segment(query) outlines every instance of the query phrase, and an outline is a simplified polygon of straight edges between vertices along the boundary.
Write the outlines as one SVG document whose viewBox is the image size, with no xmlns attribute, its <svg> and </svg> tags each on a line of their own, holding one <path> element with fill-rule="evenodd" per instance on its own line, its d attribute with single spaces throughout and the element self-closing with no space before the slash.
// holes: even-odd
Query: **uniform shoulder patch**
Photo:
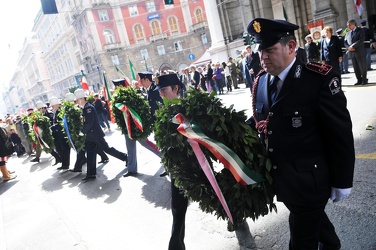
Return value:
<svg viewBox="0 0 376 250">
<path fill-rule="evenodd" d="M 324 65 L 319 63 L 311 62 L 310 62 L 305 65 L 305 67 L 309 70 L 318 73 L 322 75 L 327 75 L 332 70 L 332 66 L 328 65 Z"/>
<path fill-rule="evenodd" d="M 334 77 L 330 82 L 329 84 L 329 88 L 333 96 L 334 95 L 338 93 L 341 91 L 340 79 L 338 77 Z"/>
</svg>

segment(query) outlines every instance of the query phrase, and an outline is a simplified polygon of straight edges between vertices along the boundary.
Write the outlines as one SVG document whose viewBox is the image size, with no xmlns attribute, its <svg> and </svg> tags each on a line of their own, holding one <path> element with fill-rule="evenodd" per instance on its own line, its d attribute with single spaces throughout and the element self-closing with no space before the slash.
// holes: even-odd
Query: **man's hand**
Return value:
<svg viewBox="0 0 376 250">
<path fill-rule="evenodd" d="M 347 188 L 343 189 L 337 188 L 332 187 L 331 190 L 331 195 L 330 199 L 334 201 L 332 202 L 338 202 L 344 199 L 348 196 L 350 195 L 352 188 Z"/>
</svg>

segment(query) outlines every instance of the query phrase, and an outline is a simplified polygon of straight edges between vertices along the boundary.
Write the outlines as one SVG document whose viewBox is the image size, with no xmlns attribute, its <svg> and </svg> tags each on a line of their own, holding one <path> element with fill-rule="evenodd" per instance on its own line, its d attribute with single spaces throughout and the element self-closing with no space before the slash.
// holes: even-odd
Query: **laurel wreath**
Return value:
<svg viewBox="0 0 376 250">
<path fill-rule="evenodd" d="M 41 145 L 42 150 L 46 152 L 47 153 L 51 153 L 54 148 L 54 140 L 51 133 L 50 126 L 50 120 L 49 118 L 45 116 L 39 111 L 33 111 L 31 115 L 28 118 L 30 128 L 29 133 L 31 133 L 31 135 L 30 135 L 35 143 L 40 144 L 40 143 L 37 139 L 36 135 L 33 129 L 33 125 L 36 121 L 36 125 L 43 130 L 42 137 L 43 141 L 49 146 L 49 148 L 44 146 L 45 145 Z"/>
<path fill-rule="evenodd" d="M 65 127 L 63 121 L 64 117 L 66 117 L 68 125 L 69 133 L 72 141 L 77 151 L 78 152 L 84 149 L 85 145 L 85 134 L 84 136 L 80 136 L 80 132 L 81 132 L 83 128 L 82 119 L 82 109 L 75 104 L 74 103 L 74 102 L 63 100 L 61 104 L 61 111 L 59 114 L 60 119 L 61 117 L 61 122 L 60 120 L 61 125 L 64 129 L 65 131 Z M 70 143 L 68 136 L 67 138 L 68 143 L 72 148 L 71 141 Z M 64 134 L 67 134 L 66 130 Z"/>
<path fill-rule="evenodd" d="M 199 206 L 204 212 L 213 213 L 218 217 L 228 221 L 226 213 L 200 166 L 192 149 L 186 138 L 177 131 L 178 125 L 170 121 L 179 112 L 184 114 L 190 120 L 196 121 L 203 132 L 208 136 L 232 149 L 249 168 L 263 177 L 265 181 L 260 183 L 244 187 L 238 183 L 227 168 L 214 168 L 213 164 L 223 166 L 209 150 L 200 146 L 213 171 L 219 186 L 226 200 L 233 217 L 234 224 L 228 223 L 228 230 L 233 231 L 248 218 L 257 219 L 260 215 L 263 216 L 277 209 L 273 202 L 274 192 L 271 185 L 272 181 L 270 173 L 271 165 L 270 160 L 267 159 L 265 147 L 260 141 L 258 134 L 245 124 L 246 117 L 244 111 L 237 112 L 233 109 L 233 105 L 228 108 L 224 107 L 219 99 L 215 97 L 215 93 L 207 94 L 192 90 L 186 99 L 164 100 L 164 105 L 156 112 L 155 137 L 158 146 L 162 153 L 162 160 L 165 167 L 175 180 L 175 185 L 183 191 L 185 196 L 194 201 L 199 202 Z"/>
<path fill-rule="evenodd" d="M 31 143 L 35 143 L 35 139 L 36 139 L 34 135 L 30 130 L 29 119 L 28 115 L 25 114 L 21 116 L 21 123 L 23 127 L 24 132 L 26 136 L 26 139 Z"/>
<path fill-rule="evenodd" d="M 131 128 L 132 138 L 135 140 L 141 139 L 145 139 L 152 133 L 153 129 L 153 121 L 150 110 L 150 106 L 147 100 L 139 93 L 135 89 L 131 87 L 127 87 L 125 88 L 118 88 L 113 96 L 112 101 L 112 109 L 117 125 L 121 128 L 122 134 L 128 134 L 127 128 L 125 122 L 123 114 L 115 105 L 116 103 L 120 103 L 125 105 L 134 109 L 141 119 L 143 127 L 143 132 L 137 127 L 131 118 Z"/>
</svg>

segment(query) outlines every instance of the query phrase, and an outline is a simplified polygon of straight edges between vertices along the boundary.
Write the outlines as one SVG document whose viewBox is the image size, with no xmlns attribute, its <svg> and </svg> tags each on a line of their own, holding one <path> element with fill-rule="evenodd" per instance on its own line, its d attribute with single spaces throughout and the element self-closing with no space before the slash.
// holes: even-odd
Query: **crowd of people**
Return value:
<svg viewBox="0 0 376 250">
<path fill-rule="evenodd" d="M 348 60 L 351 59 L 357 81 L 354 85 L 364 85 L 368 84 L 367 71 L 372 70 L 371 65 L 371 54 L 372 50 L 371 46 L 376 40 L 371 29 L 367 27 L 367 21 L 362 19 L 359 26 L 357 25 L 355 20 L 348 20 L 346 29 L 337 29 L 334 34 L 333 28 L 329 26 L 324 27 L 321 33 L 321 39 L 314 41 L 311 34 L 305 37 L 306 42 L 305 47 L 308 62 L 320 62 L 323 64 L 332 66 L 334 70 L 340 74 L 345 74 L 350 73 L 348 69 Z"/>
<path fill-rule="evenodd" d="M 301 61 L 294 31 L 300 27 L 285 21 L 256 18 L 248 25 L 248 30 L 258 44 L 258 52 L 252 52 L 252 46 L 247 46 L 238 59 L 229 57 L 227 62 L 210 63 L 202 67 L 191 66 L 182 70 L 179 74 L 168 72 L 155 76 L 150 72 L 138 72 L 139 82 L 132 82 L 131 87 L 138 88 L 150 105 L 152 117 L 163 99 L 183 98 L 188 94 L 186 90 L 191 88 L 210 93 L 216 91 L 219 95 L 224 94 L 224 89 L 230 92 L 239 88 L 239 82 L 243 82 L 251 89 L 253 104 L 253 116 L 246 122 L 259 133 L 273 166 L 271 172 L 277 200 L 283 202 L 290 211 L 290 249 L 341 249 L 340 241 L 331 222 L 324 211 L 329 198 L 337 202 L 351 194 L 355 156 L 351 119 L 346 106 L 346 98 L 341 88 L 341 73 L 346 73 L 346 69 L 340 66 L 345 54 L 352 60 L 358 84 L 367 84 L 366 71 L 367 57 L 365 29 L 357 26 L 354 20 L 347 21 L 348 31 L 343 39 L 334 35 L 331 27 L 324 27 L 323 37 L 317 45 L 310 35 L 306 37 L 307 43 L 305 47 L 307 62 Z M 125 135 L 127 154 L 110 147 L 106 141 L 104 131 L 111 131 L 106 105 L 100 94 L 95 94 L 93 103 L 88 100 L 88 92 L 78 88 L 74 94 L 68 93 L 65 99 L 79 106 L 82 113 L 82 129 L 78 135 L 84 137 L 84 148 L 77 153 L 77 160 L 72 172 L 82 172 L 82 165 L 87 163 L 87 172 L 82 181 L 88 181 L 96 179 L 96 154 L 101 156 L 101 163 L 108 163 L 107 153 L 125 162 L 127 169 L 123 177 L 134 176 L 138 174 L 136 146 L 137 142 L 161 158 L 160 150 L 149 140 L 130 140 L 129 136 Z M 2 134 L 1 157 L 0 165 L 4 180 L 10 180 L 16 177 L 6 167 L 6 157 L 15 150 L 18 156 L 36 154 L 32 162 L 40 163 L 40 153 L 46 146 L 38 132 L 19 115 L 12 117 L 8 114 L 4 119 L 11 147 L 4 145 L 8 142 Z M 27 116 L 35 115 L 37 111 L 44 116 L 48 117 L 54 142 L 49 151 L 55 158 L 55 164 L 62 163 L 58 170 L 69 170 L 72 143 L 66 140 L 67 132 L 61 121 L 61 100 L 53 96 L 48 105 L 39 101 L 35 108 L 29 108 Z M 185 249 L 184 240 L 185 217 L 188 201 L 171 180 L 173 223 L 169 249 Z M 124 79 L 112 80 L 116 88 L 127 87 Z M 26 132 L 34 129 L 37 140 L 31 141 Z M 347 44 L 344 49 L 342 39 Z"/>
</svg>

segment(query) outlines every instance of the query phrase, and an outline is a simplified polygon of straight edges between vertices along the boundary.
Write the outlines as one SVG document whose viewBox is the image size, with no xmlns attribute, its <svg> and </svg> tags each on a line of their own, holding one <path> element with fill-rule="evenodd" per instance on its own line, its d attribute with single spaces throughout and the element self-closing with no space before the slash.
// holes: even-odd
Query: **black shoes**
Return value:
<svg viewBox="0 0 376 250">
<path fill-rule="evenodd" d="M 91 180 L 96 179 L 96 176 L 95 175 L 92 175 L 88 176 L 84 176 L 86 177 L 82 178 L 82 181 L 87 181 Z"/>
<path fill-rule="evenodd" d="M 51 166 L 54 166 L 62 162 L 58 160 L 55 160 L 55 163 Z"/>
<path fill-rule="evenodd" d="M 362 82 L 358 82 L 354 84 L 354 86 L 361 85 L 362 85 Z"/>
<path fill-rule="evenodd" d="M 35 159 L 30 160 L 30 162 L 40 162 L 40 158 L 38 157 L 33 158 Z"/>
<path fill-rule="evenodd" d="M 158 176 L 163 177 L 167 175 L 167 172 L 165 171 L 163 172 Z"/>
<path fill-rule="evenodd" d="M 109 159 L 103 159 L 99 162 L 98 163 L 98 164 L 107 163 L 109 162 Z"/>
<path fill-rule="evenodd" d="M 65 170 L 69 169 L 69 166 L 62 166 L 58 168 L 56 169 L 58 170 Z"/>
<path fill-rule="evenodd" d="M 135 172 L 129 172 L 127 171 L 124 175 L 123 173 L 123 177 L 135 176 L 139 173 Z"/>
<path fill-rule="evenodd" d="M 367 85 L 368 83 L 368 79 L 361 84 L 363 85 Z"/>
<path fill-rule="evenodd" d="M 78 169 L 73 169 L 69 170 L 69 172 L 82 172 L 82 170 Z"/>
</svg>

